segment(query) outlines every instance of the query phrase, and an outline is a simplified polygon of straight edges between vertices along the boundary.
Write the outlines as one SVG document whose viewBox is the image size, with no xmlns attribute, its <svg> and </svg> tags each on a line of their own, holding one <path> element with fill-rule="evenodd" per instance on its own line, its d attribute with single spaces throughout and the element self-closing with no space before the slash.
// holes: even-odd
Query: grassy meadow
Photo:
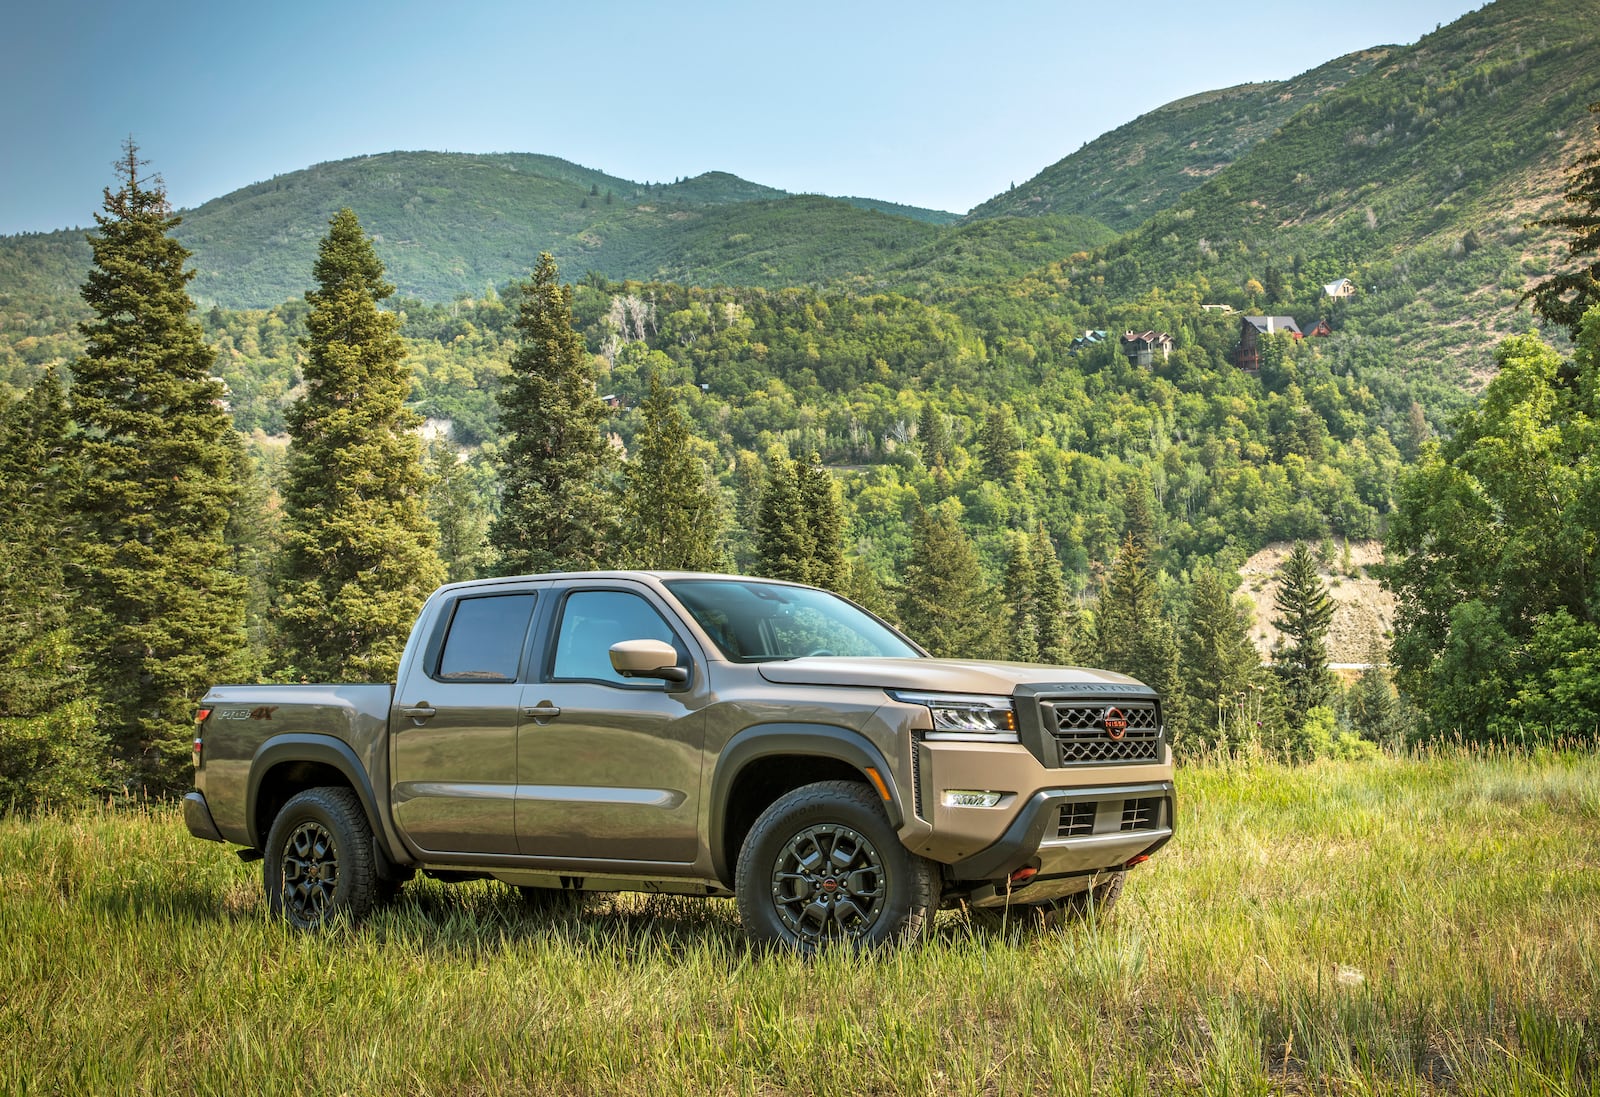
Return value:
<svg viewBox="0 0 1600 1097">
<path fill-rule="evenodd" d="M 849 1094 L 1100 1093 L 1572 1094 L 1600 1092 L 1600 761 L 1583 751 L 1532 756 L 1445 754 L 1291 769 L 1268 763 L 1191 766 L 1180 771 L 1181 829 L 1174 843 L 1134 874 L 1115 917 L 1028 939 L 970 931 L 959 911 L 941 915 L 933 940 L 894 955 L 829 955 L 812 962 L 746 950 L 731 902 L 599 896 L 582 915 L 531 914 L 508 887 L 417 882 L 367 926 L 301 937 L 265 917 L 257 866 L 187 836 L 175 808 L 87 810 L 0 822 L 0 1093 L 438 1094 L 603 1093 Z"/>
</svg>

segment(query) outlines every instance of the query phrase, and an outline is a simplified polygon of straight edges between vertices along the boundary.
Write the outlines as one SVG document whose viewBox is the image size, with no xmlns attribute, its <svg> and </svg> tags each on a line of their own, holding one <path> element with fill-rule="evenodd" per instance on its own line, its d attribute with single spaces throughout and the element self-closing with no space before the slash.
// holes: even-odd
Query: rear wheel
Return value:
<svg viewBox="0 0 1600 1097">
<path fill-rule="evenodd" d="M 358 797 L 348 788 L 320 787 L 303 791 L 287 801 L 270 828 L 263 866 L 263 881 L 270 910 L 300 929 L 318 929 L 337 919 L 361 920 L 379 900 L 380 885 L 375 871 L 372 831 Z"/>
<path fill-rule="evenodd" d="M 870 947 L 916 938 L 930 925 L 938 898 L 938 867 L 905 849 L 890 824 L 880 801 L 867 786 L 849 781 L 824 781 L 798 788 L 778 799 L 756 820 L 741 849 L 736 875 L 737 902 L 746 934 L 755 942 L 782 946 L 809 953 L 833 942 Z"/>
</svg>

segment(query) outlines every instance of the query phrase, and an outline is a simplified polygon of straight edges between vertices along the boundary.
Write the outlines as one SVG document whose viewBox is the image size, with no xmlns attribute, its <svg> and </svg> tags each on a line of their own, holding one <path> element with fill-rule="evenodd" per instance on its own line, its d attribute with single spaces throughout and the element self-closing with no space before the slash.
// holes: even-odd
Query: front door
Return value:
<svg viewBox="0 0 1600 1097">
<path fill-rule="evenodd" d="M 694 861 L 698 850 L 698 808 L 704 717 L 700 709 L 705 689 L 701 667 L 692 668 L 689 683 L 669 689 L 659 680 L 623 678 L 610 667 L 610 645 L 624 640 L 657 639 L 674 645 L 684 666 L 692 664 L 688 647 L 661 611 L 638 589 L 617 583 L 570 590 L 557 608 L 554 645 L 537 680 L 523 688 L 523 722 L 518 737 L 516 826 L 520 851 L 528 856 L 686 863 Z"/>
</svg>

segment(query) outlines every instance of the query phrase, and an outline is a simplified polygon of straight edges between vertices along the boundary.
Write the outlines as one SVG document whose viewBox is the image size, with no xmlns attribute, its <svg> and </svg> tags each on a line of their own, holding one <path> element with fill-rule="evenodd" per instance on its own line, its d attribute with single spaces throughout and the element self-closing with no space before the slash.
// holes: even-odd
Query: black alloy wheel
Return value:
<svg viewBox="0 0 1600 1097">
<path fill-rule="evenodd" d="M 342 918 L 357 922 L 368 914 L 388 890 L 377 874 L 372 830 L 359 799 L 348 787 L 316 787 L 296 794 L 283 806 L 270 827 L 263 863 L 263 882 L 270 910 L 298 929 L 316 930 Z"/>
<path fill-rule="evenodd" d="M 821 824 L 800 830 L 782 847 L 771 873 L 772 894 L 779 918 L 794 935 L 810 943 L 858 938 L 868 931 L 883 913 L 886 891 L 881 856 L 870 840 L 850 827 L 840 824 Z"/>
<path fill-rule="evenodd" d="M 753 942 L 811 954 L 834 943 L 859 948 L 892 945 L 921 935 L 930 926 L 939 898 L 939 871 L 936 865 L 905 848 L 888 819 L 883 803 L 869 785 L 852 781 L 830 780 L 799 787 L 778 798 L 760 815 L 745 838 L 737 863 L 735 891 L 743 927 Z"/>
</svg>

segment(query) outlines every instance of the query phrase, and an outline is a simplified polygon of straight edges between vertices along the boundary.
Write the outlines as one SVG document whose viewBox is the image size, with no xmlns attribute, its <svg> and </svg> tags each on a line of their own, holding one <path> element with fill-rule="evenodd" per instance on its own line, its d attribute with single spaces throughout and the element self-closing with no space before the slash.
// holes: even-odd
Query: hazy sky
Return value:
<svg viewBox="0 0 1600 1097">
<path fill-rule="evenodd" d="M 790 191 L 862 196 L 961 212 L 1044 168 L 1099 134 L 1177 97 L 1249 81 L 1287 78 L 1359 47 L 1412 41 L 1474 8 L 1467 0 L 1086 3 L 980 2 L 734 4 L 731 0 L 423 3 L 400 0 L 264 4 L 0 0 L 6 62 L 0 74 L 0 234 L 90 224 L 123 139 L 132 134 L 178 207 L 191 207 L 245 185 L 318 162 L 398 149 L 542 152 L 637 181 L 664 181 L 717 169 Z"/>
</svg>

